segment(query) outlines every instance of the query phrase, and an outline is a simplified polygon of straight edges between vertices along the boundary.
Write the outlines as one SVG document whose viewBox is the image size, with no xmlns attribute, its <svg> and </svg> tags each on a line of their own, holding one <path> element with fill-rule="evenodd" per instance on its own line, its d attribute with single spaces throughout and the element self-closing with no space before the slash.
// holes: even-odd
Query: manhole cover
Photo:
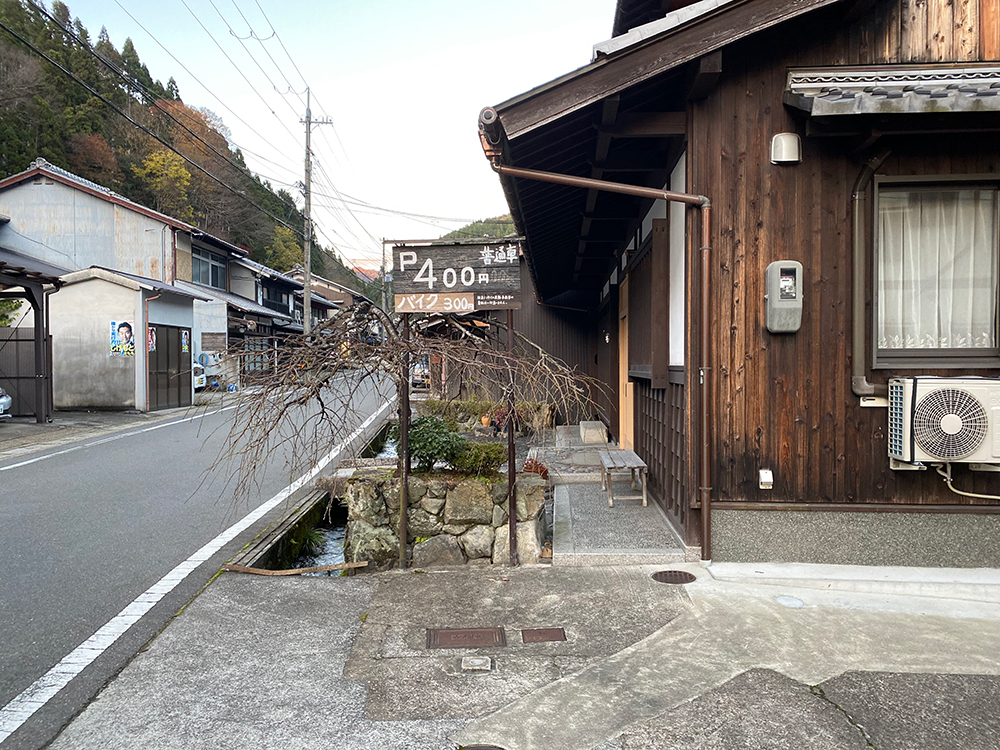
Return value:
<svg viewBox="0 0 1000 750">
<path fill-rule="evenodd" d="M 697 580 L 696 576 L 685 571 L 669 570 L 667 571 L 659 571 L 652 574 L 651 578 L 655 581 L 662 583 L 675 584 L 687 584 Z"/>
<path fill-rule="evenodd" d="M 474 648 L 507 646 L 504 629 L 496 626 L 495 628 L 437 629 L 427 629 L 427 649 Z"/>
<path fill-rule="evenodd" d="M 499 746 L 491 745 L 478 745 L 467 745 L 463 746 L 462 750 L 505 750 Z"/>
<path fill-rule="evenodd" d="M 560 628 L 549 628 L 529 629 L 521 630 L 523 643 L 532 643 L 562 641 L 566 641 L 566 635 L 564 629 Z"/>
</svg>

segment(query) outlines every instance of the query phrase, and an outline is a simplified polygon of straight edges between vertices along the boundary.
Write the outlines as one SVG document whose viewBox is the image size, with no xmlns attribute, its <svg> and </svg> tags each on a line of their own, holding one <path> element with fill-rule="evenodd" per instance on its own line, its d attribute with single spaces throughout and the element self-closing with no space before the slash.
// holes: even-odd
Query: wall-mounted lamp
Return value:
<svg viewBox="0 0 1000 750">
<path fill-rule="evenodd" d="M 770 160 L 772 164 L 794 164 L 802 162 L 802 156 L 801 137 L 796 133 L 779 133 L 772 136 L 771 147 L 771 155 Z"/>
<path fill-rule="evenodd" d="M 605 331 L 604 334 L 604 338 L 605 344 L 609 344 L 610 342 L 610 336 L 609 332 Z"/>
<path fill-rule="evenodd" d="M 763 490 L 769 490 L 773 489 L 773 472 L 769 469 L 759 469 L 759 488 Z"/>
</svg>

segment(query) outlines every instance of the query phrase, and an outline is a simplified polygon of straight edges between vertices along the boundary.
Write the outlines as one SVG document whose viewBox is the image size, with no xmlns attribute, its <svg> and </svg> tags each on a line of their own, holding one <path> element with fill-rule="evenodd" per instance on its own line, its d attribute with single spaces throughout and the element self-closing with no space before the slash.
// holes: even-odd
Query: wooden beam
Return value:
<svg viewBox="0 0 1000 750">
<path fill-rule="evenodd" d="M 722 73 L 722 50 L 717 50 L 701 57 L 694 65 L 687 87 L 686 101 L 694 101 L 705 99 L 714 88 Z"/>
<path fill-rule="evenodd" d="M 513 140 L 533 130 L 737 41 L 800 16 L 844 0 L 735 0 L 655 39 L 637 44 L 610 57 L 602 58 L 581 69 L 498 106 L 500 117 L 509 140 Z"/>
<path fill-rule="evenodd" d="M 617 151 L 604 161 L 594 165 L 604 171 L 619 172 L 645 172 L 663 170 L 667 169 L 667 152 L 656 150 L 630 150 L 626 151 Z"/>
<path fill-rule="evenodd" d="M 685 111 L 677 112 L 629 113 L 621 114 L 614 126 L 610 128 L 602 128 L 601 132 L 616 138 L 628 137 L 635 138 L 656 138 L 682 135 L 686 134 L 687 117 Z"/>
<path fill-rule="evenodd" d="M 993 61 L 1000 60 L 1000 0 L 980 0 L 980 45 L 981 49 L 980 60 L 987 61 Z"/>
</svg>

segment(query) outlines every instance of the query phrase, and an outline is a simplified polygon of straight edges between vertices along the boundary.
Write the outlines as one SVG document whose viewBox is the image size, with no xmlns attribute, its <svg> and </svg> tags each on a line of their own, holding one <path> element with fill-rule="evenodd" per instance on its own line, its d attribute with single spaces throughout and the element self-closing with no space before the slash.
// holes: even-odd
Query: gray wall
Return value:
<svg viewBox="0 0 1000 750">
<path fill-rule="evenodd" d="M 144 370 L 143 346 L 137 344 L 135 357 L 110 356 L 110 321 L 128 320 L 134 322 L 136 342 L 143 342 L 140 295 L 135 291 L 98 278 L 64 286 L 59 292 L 50 296 L 50 315 L 53 344 L 53 384 L 54 406 L 58 409 L 100 408 L 117 409 L 144 407 L 145 379 L 136 376 Z"/>
<path fill-rule="evenodd" d="M 167 282 L 173 282 L 172 231 L 165 223 L 80 190 L 41 176 L 34 180 L 12 186 L 0 193 L 0 213 L 11 217 L 10 224 L 0 227 L 0 243 L 16 251 L 72 271 L 99 266 Z"/>
</svg>

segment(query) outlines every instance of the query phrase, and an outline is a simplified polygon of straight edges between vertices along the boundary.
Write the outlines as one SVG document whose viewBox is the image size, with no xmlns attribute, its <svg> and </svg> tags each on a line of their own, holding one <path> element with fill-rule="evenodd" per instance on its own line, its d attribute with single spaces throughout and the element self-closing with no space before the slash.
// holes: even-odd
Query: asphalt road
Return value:
<svg viewBox="0 0 1000 750">
<path fill-rule="evenodd" d="M 0 461 L 0 708 L 18 704 L 18 697 L 158 581 L 253 510 L 286 488 L 292 479 L 284 451 L 273 451 L 259 487 L 247 497 L 236 501 L 226 482 L 233 465 L 219 466 L 207 473 L 227 440 L 234 412 L 208 408 L 196 415 L 184 412 L 157 424 Z M 32 749 L 44 746 L 216 574 L 220 567 L 285 509 L 284 502 L 226 544 L 176 586 L 1 744 L 4 750 Z M 368 389 L 355 398 L 352 419 L 330 443 L 340 441 L 389 398 Z"/>
</svg>

